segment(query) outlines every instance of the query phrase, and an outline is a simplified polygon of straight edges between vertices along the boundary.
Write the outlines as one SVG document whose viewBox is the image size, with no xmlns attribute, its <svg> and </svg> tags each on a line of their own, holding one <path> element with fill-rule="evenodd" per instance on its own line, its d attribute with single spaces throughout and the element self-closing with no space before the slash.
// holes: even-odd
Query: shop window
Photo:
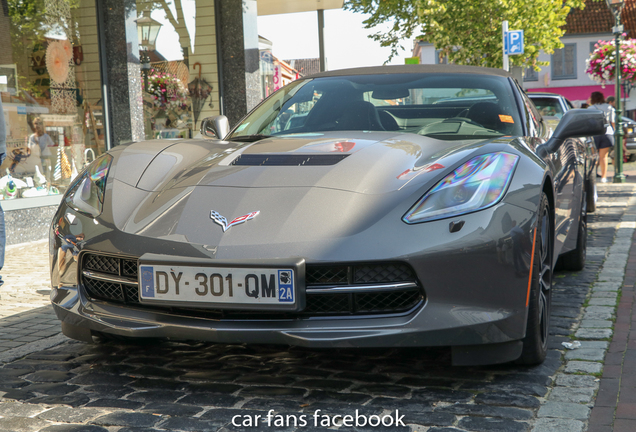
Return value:
<svg viewBox="0 0 636 432">
<path fill-rule="evenodd" d="M 90 0 L 42 0 L 37 8 L 26 7 L 24 2 L 9 1 L 6 14 L 0 12 L 0 95 L 7 126 L 7 156 L 0 168 L 0 199 L 31 198 L 63 194 L 70 183 L 85 166 L 105 151 L 103 126 L 101 121 L 102 101 L 95 2 Z"/>
<path fill-rule="evenodd" d="M 552 54 L 552 79 L 556 80 L 561 79 L 576 79 L 577 75 L 576 66 L 576 44 L 565 44 L 563 48 L 555 50 L 554 54 Z"/>
<path fill-rule="evenodd" d="M 139 0 L 136 3 L 136 24 L 138 32 L 129 34 L 126 44 L 138 47 L 140 66 L 140 80 L 131 80 L 128 85 L 142 84 L 141 92 L 143 101 L 144 139 L 191 138 L 198 134 L 200 122 L 204 117 L 219 114 L 217 61 L 214 16 L 214 2 L 210 1 L 196 0 L 171 2 L 159 2 Z"/>
</svg>

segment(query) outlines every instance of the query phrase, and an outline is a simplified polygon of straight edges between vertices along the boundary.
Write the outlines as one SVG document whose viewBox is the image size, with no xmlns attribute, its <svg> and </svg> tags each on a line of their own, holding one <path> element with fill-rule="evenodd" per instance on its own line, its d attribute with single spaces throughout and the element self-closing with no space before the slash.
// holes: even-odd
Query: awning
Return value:
<svg viewBox="0 0 636 432">
<path fill-rule="evenodd" d="M 257 10 L 259 16 L 266 15 L 283 14 L 332 9 L 338 9 L 343 8 L 344 0 L 257 0 Z"/>
</svg>

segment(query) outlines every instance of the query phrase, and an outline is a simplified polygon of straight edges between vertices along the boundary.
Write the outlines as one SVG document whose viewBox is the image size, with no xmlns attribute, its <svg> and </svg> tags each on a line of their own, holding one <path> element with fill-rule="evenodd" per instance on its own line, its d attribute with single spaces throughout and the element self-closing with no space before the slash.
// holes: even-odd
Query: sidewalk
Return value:
<svg viewBox="0 0 636 432">
<path fill-rule="evenodd" d="M 61 334 L 60 324 L 55 315 L 50 304 L 50 284 L 48 254 L 48 240 L 34 242 L 8 246 L 5 255 L 5 263 L 2 273 L 4 284 L 0 289 L 0 363 L 13 360 L 31 352 L 51 346 L 50 338 Z M 64 339 L 60 336 L 54 339 L 59 343 Z"/>
<path fill-rule="evenodd" d="M 614 332 L 607 355 L 604 360 L 604 367 L 599 389 L 589 422 L 588 432 L 631 432 L 636 431 L 636 368 L 636 317 L 632 317 L 634 311 L 636 274 L 636 248 L 632 247 L 629 256 L 614 328 Z M 636 238 L 636 234 L 632 239 L 632 245 Z"/>
<path fill-rule="evenodd" d="M 618 302 L 610 345 L 603 361 L 603 370 L 598 391 L 588 423 L 587 432 L 631 432 L 636 431 L 636 316 L 634 312 L 636 300 L 636 231 L 630 238 L 631 244 L 622 282 L 618 295 Z M 626 170 L 628 184 L 636 183 L 636 170 Z M 625 214 L 636 213 L 634 208 L 628 209 Z"/>
</svg>

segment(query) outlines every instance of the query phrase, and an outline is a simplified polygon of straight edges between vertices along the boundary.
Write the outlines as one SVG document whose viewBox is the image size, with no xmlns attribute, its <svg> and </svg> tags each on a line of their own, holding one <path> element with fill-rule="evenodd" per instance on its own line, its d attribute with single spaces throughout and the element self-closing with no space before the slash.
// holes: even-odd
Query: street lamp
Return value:
<svg viewBox="0 0 636 432">
<path fill-rule="evenodd" d="M 141 16 L 136 21 L 138 33 L 138 42 L 141 49 L 141 53 L 140 58 L 142 73 L 144 77 L 144 91 L 147 91 L 148 81 L 148 76 L 150 69 L 150 58 L 147 52 L 151 49 L 154 50 L 157 37 L 162 24 L 153 19 L 149 15 L 149 11 L 143 10 Z"/>
<path fill-rule="evenodd" d="M 621 76 L 620 37 L 624 29 L 620 22 L 621 11 L 625 4 L 625 0 L 605 0 L 610 10 L 614 16 L 615 21 L 615 25 L 612 30 L 615 37 L 616 51 L 616 63 L 615 67 L 616 73 L 616 81 L 615 85 L 616 91 L 616 106 L 615 110 L 616 114 L 615 129 L 615 160 L 614 162 L 615 172 L 613 180 L 614 183 L 625 183 L 625 178 L 623 171 L 623 147 L 622 149 L 623 134 L 621 118 L 621 84 L 620 80 Z"/>
</svg>

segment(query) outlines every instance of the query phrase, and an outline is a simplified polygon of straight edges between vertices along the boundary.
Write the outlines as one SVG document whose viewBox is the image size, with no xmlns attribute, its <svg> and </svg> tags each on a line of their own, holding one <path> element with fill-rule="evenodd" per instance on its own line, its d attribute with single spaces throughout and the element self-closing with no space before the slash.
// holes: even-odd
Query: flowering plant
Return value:
<svg viewBox="0 0 636 432">
<path fill-rule="evenodd" d="M 175 76 L 164 72 L 152 71 L 148 78 L 148 83 L 147 92 L 152 95 L 154 106 L 158 111 L 170 111 L 187 110 L 188 106 L 188 90 L 184 84 Z"/>
<path fill-rule="evenodd" d="M 614 41 L 603 41 L 599 40 L 590 56 L 586 61 L 587 68 L 586 71 L 590 78 L 599 83 L 604 84 L 615 79 L 615 68 L 616 47 Z M 633 80 L 636 76 L 636 39 L 620 40 L 621 70 L 621 77 L 625 80 Z"/>
</svg>

